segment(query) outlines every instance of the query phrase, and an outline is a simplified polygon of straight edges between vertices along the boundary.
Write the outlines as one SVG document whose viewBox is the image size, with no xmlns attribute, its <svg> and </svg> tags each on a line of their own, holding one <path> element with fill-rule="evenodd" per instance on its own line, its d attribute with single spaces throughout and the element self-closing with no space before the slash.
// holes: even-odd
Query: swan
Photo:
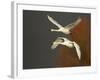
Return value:
<svg viewBox="0 0 100 80">
<path fill-rule="evenodd" d="M 51 22 L 59 28 L 57 29 L 51 29 L 51 31 L 60 32 L 64 33 L 65 34 L 70 34 L 71 32 L 69 31 L 79 24 L 82 20 L 80 17 L 75 21 L 71 23 L 64 27 L 61 25 L 51 17 L 48 15 L 47 16 L 49 21 Z"/>
<path fill-rule="evenodd" d="M 51 47 L 51 49 L 55 49 L 57 46 L 62 45 L 66 46 L 67 47 L 71 48 L 75 47 L 77 54 L 77 55 L 80 61 L 81 57 L 81 51 L 79 46 L 76 42 L 68 40 L 67 38 L 62 37 L 58 37 L 53 43 Z"/>
</svg>

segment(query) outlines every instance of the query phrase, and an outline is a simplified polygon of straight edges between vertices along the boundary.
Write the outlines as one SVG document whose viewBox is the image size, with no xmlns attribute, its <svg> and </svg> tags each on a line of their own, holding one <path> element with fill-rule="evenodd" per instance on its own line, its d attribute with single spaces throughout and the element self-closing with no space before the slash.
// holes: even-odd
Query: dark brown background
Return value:
<svg viewBox="0 0 100 80">
<path fill-rule="evenodd" d="M 68 67 L 75 66 L 87 66 L 91 65 L 91 56 L 90 52 L 91 54 L 90 50 L 90 46 L 91 48 L 90 43 L 91 43 L 90 40 L 90 29 L 91 31 L 90 26 L 90 18 L 88 17 L 84 17 L 86 16 L 82 17 L 81 15 L 82 21 L 78 26 L 73 29 L 71 34 L 70 35 L 72 40 L 73 40 L 79 44 L 81 49 L 81 54 L 82 52 L 81 56 L 81 60 L 79 60 L 76 53 L 75 54 L 75 49 L 70 48 L 63 46 L 62 45 L 59 49 L 59 54 L 57 56 L 56 65 L 63 67 L 62 66 Z"/>
</svg>

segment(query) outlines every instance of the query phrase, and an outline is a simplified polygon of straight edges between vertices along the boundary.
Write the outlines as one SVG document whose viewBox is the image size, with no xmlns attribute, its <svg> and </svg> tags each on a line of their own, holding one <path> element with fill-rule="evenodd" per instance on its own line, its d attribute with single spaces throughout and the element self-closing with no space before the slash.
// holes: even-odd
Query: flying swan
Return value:
<svg viewBox="0 0 100 80">
<path fill-rule="evenodd" d="M 61 25 L 51 17 L 47 15 L 49 21 L 50 21 L 59 28 L 57 29 L 51 29 L 51 31 L 60 32 L 64 33 L 65 34 L 70 34 L 70 30 L 76 26 L 82 21 L 80 17 L 75 21 L 71 23 L 64 27 Z"/>
<path fill-rule="evenodd" d="M 77 55 L 80 61 L 81 57 L 81 51 L 79 46 L 76 42 L 68 40 L 67 38 L 62 37 L 58 37 L 53 43 L 51 47 L 53 49 L 54 49 L 59 45 L 63 45 L 67 47 L 71 48 L 75 47 L 77 54 Z"/>
</svg>

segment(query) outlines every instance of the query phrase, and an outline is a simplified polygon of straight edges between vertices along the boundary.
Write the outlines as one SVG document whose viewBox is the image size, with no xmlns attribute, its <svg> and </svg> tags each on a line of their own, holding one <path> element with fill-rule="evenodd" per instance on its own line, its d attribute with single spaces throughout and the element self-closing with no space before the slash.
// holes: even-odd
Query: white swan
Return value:
<svg viewBox="0 0 100 80">
<path fill-rule="evenodd" d="M 81 22 L 81 18 L 80 17 L 74 22 L 73 22 L 70 24 L 64 27 L 61 25 L 51 17 L 49 16 L 47 16 L 49 21 L 50 21 L 58 27 L 58 29 L 51 29 L 51 31 L 62 32 L 65 34 L 70 34 L 70 30 L 76 26 Z"/>
<path fill-rule="evenodd" d="M 51 47 L 53 49 L 54 49 L 59 45 L 64 45 L 70 48 L 71 48 L 75 47 L 79 60 L 81 59 L 81 51 L 79 46 L 76 42 L 68 40 L 67 38 L 62 37 L 58 37 L 53 43 Z"/>
</svg>

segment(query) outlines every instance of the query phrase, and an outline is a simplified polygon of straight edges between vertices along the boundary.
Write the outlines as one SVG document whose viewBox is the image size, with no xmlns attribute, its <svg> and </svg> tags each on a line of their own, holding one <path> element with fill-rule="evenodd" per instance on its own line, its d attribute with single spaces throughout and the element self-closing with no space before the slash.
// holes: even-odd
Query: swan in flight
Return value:
<svg viewBox="0 0 100 80">
<path fill-rule="evenodd" d="M 68 47 L 71 48 L 75 47 L 77 54 L 77 55 L 80 61 L 81 57 L 81 51 L 79 46 L 76 42 L 68 40 L 67 38 L 62 37 L 58 37 L 53 43 L 51 47 L 53 49 L 54 49 L 59 45 L 63 45 Z"/>
<path fill-rule="evenodd" d="M 51 17 L 47 15 L 49 21 L 50 21 L 58 27 L 58 29 L 51 29 L 51 31 L 59 32 L 63 32 L 65 34 L 70 34 L 70 30 L 76 26 L 82 21 L 80 17 L 75 21 L 71 23 L 64 27 L 61 25 Z"/>
</svg>

